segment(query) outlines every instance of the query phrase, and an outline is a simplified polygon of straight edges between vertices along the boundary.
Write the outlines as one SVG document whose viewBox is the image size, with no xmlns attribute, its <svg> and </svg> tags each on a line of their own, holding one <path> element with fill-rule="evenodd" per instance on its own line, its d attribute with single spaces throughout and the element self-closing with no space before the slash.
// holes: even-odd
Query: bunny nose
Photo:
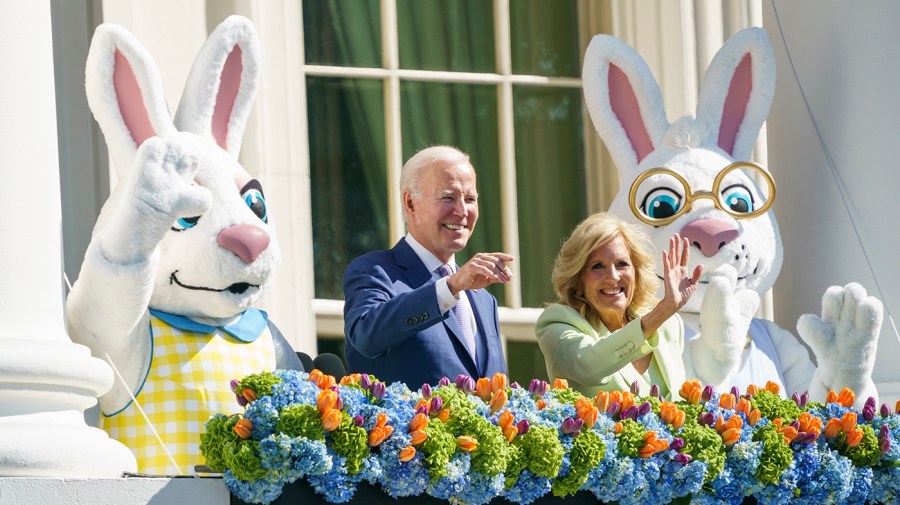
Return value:
<svg viewBox="0 0 900 505">
<path fill-rule="evenodd" d="M 232 252 L 242 259 L 245 263 L 250 264 L 268 247 L 270 240 L 268 233 L 261 229 L 253 225 L 247 224 L 238 224 L 227 228 L 220 232 L 217 237 L 217 242 L 224 248 Z"/>
<path fill-rule="evenodd" d="M 683 227 L 680 232 L 683 237 L 687 238 L 690 244 L 698 247 L 703 255 L 707 257 L 712 257 L 724 246 L 735 239 L 739 234 L 738 230 L 730 224 L 720 220 L 714 219 L 700 219 L 687 224 Z"/>
</svg>

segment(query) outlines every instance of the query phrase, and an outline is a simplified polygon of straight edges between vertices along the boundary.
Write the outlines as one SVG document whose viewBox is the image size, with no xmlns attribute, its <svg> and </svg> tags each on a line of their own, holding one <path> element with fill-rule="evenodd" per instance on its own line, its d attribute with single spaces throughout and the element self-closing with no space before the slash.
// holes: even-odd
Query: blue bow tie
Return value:
<svg viewBox="0 0 900 505">
<path fill-rule="evenodd" d="M 248 309 L 242 313 L 240 318 L 236 323 L 226 326 L 213 326 L 197 322 L 184 316 L 164 312 L 150 308 L 150 313 L 159 319 L 180 330 L 204 334 L 212 333 L 215 329 L 219 329 L 243 342 L 249 343 L 254 341 L 260 336 L 267 325 L 267 312 L 253 308 Z"/>
</svg>

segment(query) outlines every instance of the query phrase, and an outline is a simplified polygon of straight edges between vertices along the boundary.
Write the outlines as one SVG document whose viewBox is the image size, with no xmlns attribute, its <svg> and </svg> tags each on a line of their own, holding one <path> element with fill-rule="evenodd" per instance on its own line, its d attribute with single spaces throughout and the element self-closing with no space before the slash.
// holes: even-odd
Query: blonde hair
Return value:
<svg viewBox="0 0 900 505">
<path fill-rule="evenodd" d="M 589 322 L 595 327 L 602 323 L 599 314 L 578 290 L 581 275 L 591 254 L 617 237 L 622 237 L 628 247 L 635 272 L 635 282 L 633 298 L 626 310 L 625 319 L 629 321 L 636 319 L 651 309 L 657 302 L 655 295 L 659 282 L 655 272 L 653 253 L 654 249 L 647 235 L 638 227 L 620 220 L 612 215 L 601 212 L 590 216 L 582 221 L 572 232 L 563 245 L 555 261 L 552 276 L 552 282 L 558 303 L 574 308 Z"/>
</svg>

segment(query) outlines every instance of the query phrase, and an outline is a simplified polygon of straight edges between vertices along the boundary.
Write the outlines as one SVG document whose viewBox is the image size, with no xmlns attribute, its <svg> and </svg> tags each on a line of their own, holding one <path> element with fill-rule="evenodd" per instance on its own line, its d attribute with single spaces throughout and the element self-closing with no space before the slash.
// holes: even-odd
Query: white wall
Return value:
<svg viewBox="0 0 900 505">
<path fill-rule="evenodd" d="M 900 396 L 900 368 L 895 361 L 900 354 L 900 343 L 887 314 L 900 306 L 900 264 L 896 260 L 900 239 L 897 217 L 900 210 L 900 119 L 900 33 L 895 26 L 900 17 L 900 3 L 890 0 L 847 2 L 836 0 L 793 0 L 789 1 L 764 2 L 764 23 L 772 40 L 777 61 L 778 86 L 768 123 L 769 167 L 780 189 L 775 207 L 784 241 L 785 261 L 775 289 L 775 320 L 783 327 L 794 331 L 799 314 L 821 312 L 821 297 L 826 287 L 856 281 L 885 302 L 885 322 L 882 328 L 874 377 L 883 401 L 892 405 Z M 802 97 L 801 88 L 805 93 L 823 141 L 846 188 L 846 206 Z M 795 80 L 785 47 L 785 41 L 798 75 Z"/>
</svg>

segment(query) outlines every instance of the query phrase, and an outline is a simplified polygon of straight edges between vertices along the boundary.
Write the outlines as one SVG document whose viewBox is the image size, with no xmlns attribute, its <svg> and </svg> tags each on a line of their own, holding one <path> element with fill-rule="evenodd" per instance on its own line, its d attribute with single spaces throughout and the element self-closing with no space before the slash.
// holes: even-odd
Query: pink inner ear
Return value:
<svg viewBox="0 0 900 505">
<path fill-rule="evenodd" d="M 624 72 L 617 66 L 610 64 L 608 79 L 610 104 L 613 112 L 617 117 L 624 129 L 637 157 L 638 163 L 646 157 L 654 148 L 642 118 L 640 108 L 633 87 Z"/>
<path fill-rule="evenodd" d="M 235 46 L 227 58 L 221 73 L 219 88 L 215 103 L 211 126 L 212 134 L 217 144 L 224 149 L 228 149 L 227 142 L 228 128 L 241 80 L 242 67 L 241 50 L 239 46 Z"/>
<path fill-rule="evenodd" d="M 113 84 L 120 112 L 126 127 L 135 143 L 139 147 L 147 139 L 156 135 L 145 106 L 140 88 L 132 68 L 126 57 L 120 51 L 116 49 L 113 74 Z"/>
<path fill-rule="evenodd" d="M 722 118 L 719 131 L 718 144 L 724 151 L 732 155 L 737 134 L 746 114 L 746 110 L 752 88 L 752 65 L 751 56 L 748 52 L 742 59 L 735 70 L 723 108 Z"/>
</svg>

